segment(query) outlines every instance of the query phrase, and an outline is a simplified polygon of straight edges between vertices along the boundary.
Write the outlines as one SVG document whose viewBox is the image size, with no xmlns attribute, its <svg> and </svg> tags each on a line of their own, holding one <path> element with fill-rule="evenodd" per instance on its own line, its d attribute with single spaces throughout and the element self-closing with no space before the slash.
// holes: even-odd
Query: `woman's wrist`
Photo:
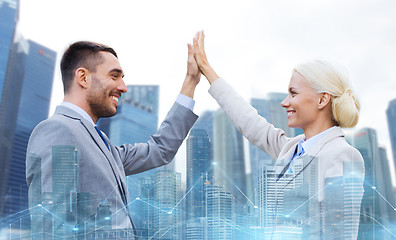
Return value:
<svg viewBox="0 0 396 240">
<path fill-rule="evenodd" d="M 220 78 L 219 77 L 214 70 L 210 65 L 205 65 L 207 66 L 203 66 L 201 70 L 203 75 L 204 75 L 211 85 L 216 79 Z"/>
</svg>

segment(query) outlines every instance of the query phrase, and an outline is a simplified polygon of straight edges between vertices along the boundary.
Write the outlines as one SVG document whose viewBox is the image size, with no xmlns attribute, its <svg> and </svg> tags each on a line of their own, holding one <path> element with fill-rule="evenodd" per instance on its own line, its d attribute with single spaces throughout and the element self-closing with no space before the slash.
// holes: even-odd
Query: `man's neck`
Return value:
<svg viewBox="0 0 396 240">
<path fill-rule="evenodd" d="M 80 114 L 84 119 L 90 122 L 95 126 L 97 121 L 94 121 L 94 120 L 84 109 L 77 105 L 73 103 L 68 101 L 64 101 L 61 105 L 71 109 L 76 112 Z"/>
<path fill-rule="evenodd" d="M 84 112 L 88 114 L 92 121 L 96 124 L 98 120 L 98 118 L 91 113 L 90 108 L 85 100 L 83 100 L 80 98 L 75 96 L 65 95 L 64 100 L 62 101 L 67 102 L 73 104 L 78 107 L 81 108 Z"/>
</svg>

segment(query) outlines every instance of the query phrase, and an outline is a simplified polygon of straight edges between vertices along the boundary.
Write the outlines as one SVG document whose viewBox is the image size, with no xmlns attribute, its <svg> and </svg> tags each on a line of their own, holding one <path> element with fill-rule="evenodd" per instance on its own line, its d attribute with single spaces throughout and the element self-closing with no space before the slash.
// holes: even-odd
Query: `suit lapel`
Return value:
<svg viewBox="0 0 396 240">
<path fill-rule="evenodd" d="M 69 117 L 80 121 L 83 127 L 84 127 L 101 151 L 105 156 L 113 172 L 119 190 L 123 198 L 124 203 L 127 204 L 126 199 L 124 199 L 126 195 L 126 191 L 125 189 L 126 183 L 123 179 L 119 168 L 116 163 L 115 159 L 111 153 L 112 149 L 110 144 L 110 152 L 106 146 L 102 139 L 96 131 L 93 125 L 82 117 L 81 115 L 69 108 L 62 106 L 58 106 L 55 113 L 61 114 L 67 117 Z M 107 137 L 105 136 L 106 140 L 109 142 Z"/>
<path fill-rule="evenodd" d="M 301 172 L 305 170 L 308 165 L 312 162 L 323 147 L 329 142 L 334 139 L 338 137 L 344 137 L 344 133 L 343 132 L 339 127 L 335 127 L 335 128 L 331 130 L 327 133 L 320 139 L 319 139 L 317 143 L 307 150 L 302 156 L 303 158 L 307 158 L 306 163 L 300 172 L 296 173 L 295 177 L 297 177 Z M 302 138 L 298 136 L 292 143 L 291 147 L 278 159 L 279 163 L 283 165 L 284 166 L 289 162 L 292 157 L 298 143 Z"/>
<path fill-rule="evenodd" d="M 123 201 L 126 206 L 128 204 L 126 196 L 126 192 L 125 188 L 126 184 L 123 177 L 121 177 L 122 175 L 118 166 L 111 152 L 109 152 L 112 151 L 111 144 L 109 144 L 110 147 L 110 151 L 106 146 L 102 139 L 96 131 L 92 124 L 82 119 L 81 122 L 83 126 L 84 126 L 91 136 L 102 152 L 106 157 L 107 160 L 110 165 L 116 179 L 117 184 Z M 104 135 L 106 141 L 109 143 L 109 142 L 108 138 Z"/>
</svg>

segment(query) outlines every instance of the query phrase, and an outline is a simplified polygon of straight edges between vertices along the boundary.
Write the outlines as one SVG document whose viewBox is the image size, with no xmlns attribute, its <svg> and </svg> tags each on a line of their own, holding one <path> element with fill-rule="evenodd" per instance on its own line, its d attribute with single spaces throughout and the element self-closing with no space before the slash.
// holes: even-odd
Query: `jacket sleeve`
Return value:
<svg viewBox="0 0 396 240">
<path fill-rule="evenodd" d="M 283 146 L 290 140 L 285 134 L 283 130 L 276 128 L 265 119 L 258 114 L 256 109 L 254 108 L 248 103 L 223 79 L 220 78 L 213 82 L 209 90 L 209 92 L 232 121 L 236 128 L 253 144 L 270 155 L 273 159 L 277 159 Z"/>
<path fill-rule="evenodd" d="M 175 102 L 174 104 L 168 113 L 166 117 L 155 134 L 150 137 L 147 143 L 138 143 L 132 146 L 131 144 L 125 144 L 115 148 L 117 153 L 122 161 L 126 175 L 136 174 L 145 171 L 167 164 L 172 161 L 182 143 L 198 117 L 189 109 Z"/>
</svg>

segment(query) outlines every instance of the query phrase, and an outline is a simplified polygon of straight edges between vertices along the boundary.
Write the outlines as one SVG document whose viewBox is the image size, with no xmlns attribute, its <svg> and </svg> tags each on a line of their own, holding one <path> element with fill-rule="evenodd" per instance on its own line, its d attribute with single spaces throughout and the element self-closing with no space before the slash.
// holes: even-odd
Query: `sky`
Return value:
<svg viewBox="0 0 396 240">
<path fill-rule="evenodd" d="M 107 44 L 115 49 L 125 73 L 125 84 L 160 85 L 160 121 L 164 118 L 179 92 L 186 73 L 187 43 L 191 43 L 195 33 L 200 30 L 204 30 L 206 35 L 205 44 L 208 59 L 218 74 L 229 82 L 248 101 L 251 97 L 264 98 L 268 92 L 286 92 L 293 67 L 298 64 L 313 59 L 323 59 L 336 62 L 347 69 L 351 84 L 361 103 L 361 114 L 359 124 L 347 133 L 363 127 L 371 127 L 377 130 L 379 143 L 385 146 L 391 159 L 389 134 L 385 112 L 390 100 L 396 99 L 396 18 L 394 14 L 396 10 L 396 0 L 351 0 L 347 1 L 333 0 L 279 0 L 275 1 L 261 0 L 201 0 L 197 1 L 183 0 L 123 0 L 106 1 L 102 0 L 20 0 L 20 22 L 19 29 L 23 36 L 55 50 L 58 54 L 50 111 L 50 116 L 63 99 L 63 92 L 59 68 L 59 59 L 67 46 L 76 41 L 87 40 Z M 194 96 L 196 101 L 195 112 L 199 115 L 205 110 L 217 110 L 218 105 L 207 92 L 209 85 L 203 76 Z M 183 145 L 176 159 L 177 171 L 183 171 L 185 164 Z"/>
</svg>

